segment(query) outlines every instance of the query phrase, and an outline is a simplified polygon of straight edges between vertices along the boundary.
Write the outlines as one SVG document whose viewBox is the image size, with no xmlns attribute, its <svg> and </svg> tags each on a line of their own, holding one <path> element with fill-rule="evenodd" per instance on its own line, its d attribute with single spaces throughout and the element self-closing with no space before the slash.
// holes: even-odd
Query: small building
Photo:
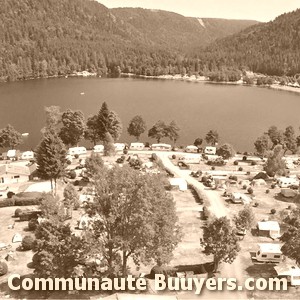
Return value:
<svg viewBox="0 0 300 300">
<path fill-rule="evenodd" d="M 104 145 L 102 145 L 98 144 L 100 145 L 95 145 L 93 148 L 93 152 L 98 153 L 103 153 L 104 151 Z"/>
<path fill-rule="evenodd" d="M 132 150 L 143 150 L 145 147 L 144 143 L 134 142 L 135 143 L 131 143 L 129 149 Z"/>
<path fill-rule="evenodd" d="M 258 235 L 261 236 L 266 236 L 275 239 L 280 237 L 280 227 L 278 222 L 276 221 L 262 221 L 257 223 Z"/>
<path fill-rule="evenodd" d="M 30 175 L 36 170 L 36 166 L 34 163 L 31 167 L 18 165 L 10 164 L 6 164 L 4 165 L 0 165 L 0 185 L 3 184 L 10 184 L 15 183 L 26 182 L 30 180 Z"/>
<path fill-rule="evenodd" d="M 71 155 L 79 155 L 86 154 L 87 152 L 86 148 L 84 147 L 73 147 L 68 149 L 68 153 L 66 154 Z"/>
<path fill-rule="evenodd" d="M 281 262 L 283 258 L 282 252 L 281 250 L 282 244 L 266 243 L 260 243 L 262 244 L 258 244 L 259 248 L 254 257 L 251 258 L 259 262 Z"/>
<path fill-rule="evenodd" d="M 197 147 L 194 145 L 188 145 L 187 147 L 186 145 L 185 152 L 190 153 L 198 153 L 198 147 Z"/>
<path fill-rule="evenodd" d="M 125 148 L 125 144 L 123 143 L 115 143 L 114 146 L 115 146 L 115 150 L 118 151 L 123 151 Z"/>
<path fill-rule="evenodd" d="M 282 262 L 276 266 L 274 266 L 275 271 L 276 271 L 278 277 L 282 278 L 286 278 L 288 283 L 289 283 L 293 286 L 300 286 L 300 268 L 296 265 L 289 264 L 284 262 Z"/>
<path fill-rule="evenodd" d="M 29 160 L 34 158 L 34 152 L 32 151 L 26 151 L 21 154 L 21 159 L 24 160 Z"/>
<path fill-rule="evenodd" d="M 188 188 L 186 180 L 185 180 L 182 178 L 170 178 L 169 181 L 172 188 L 177 188 L 181 191 L 186 191 Z"/>
<path fill-rule="evenodd" d="M 166 144 L 161 143 L 157 144 L 152 144 L 151 146 L 151 150 L 162 151 L 170 151 L 172 150 L 172 146 L 170 144 Z"/>
<path fill-rule="evenodd" d="M 205 147 L 204 153 L 208 155 L 215 155 L 216 153 L 216 147 L 212 146 L 209 146 Z"/>
</svg>

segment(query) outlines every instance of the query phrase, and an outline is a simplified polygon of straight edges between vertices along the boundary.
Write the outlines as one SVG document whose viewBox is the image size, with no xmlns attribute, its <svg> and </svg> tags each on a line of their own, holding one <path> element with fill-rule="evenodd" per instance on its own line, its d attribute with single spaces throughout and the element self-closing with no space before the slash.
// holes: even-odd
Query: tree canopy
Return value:
<svg viewBox="0 0 300 300">
<path fill-rule="evenodd" d="M 215 130 L 211 130 L 206 134 L 205 138 L 206 142 L 211 145 L 214 146 L 218 143 L 219 139 L 219 135 L 217 131 Z"/>
<path fill-rule="evenodd" d="M 62 127 L 61 127 L 59 135 L 65 145 L 76 146 L 78 145 L 79 141 L 83 138 L 85 130 L 85 123 L 84 116 L 82 112 L 78 110 L 77 111 L 73 111 L 69 109 L 62 114 L 61 121 L 62 119 Z"/>
<path fill-rule="evenodd" d="M 207 255 L 214 255 L 215 271 L 217 271 L 220 262 L 232 263 L 235 259 L 240 251 L 240 247 L 238 243 L 238 238 L 235 231 L 230 224 L 230 220 L 225 217 L 217 218 L 211 220 L 208 225 L 204 228 L 203 237 L 204 253 Z"/>
<path fill-rule="evenodd" d="M 227 143 L 224 144 L 217 149 L 217 155 L 224 157 L 222 158 L 224 159 L 228 159 L 234 156 L 235 155 L 235 151 L 232 145 Z"/>
<path fill-rule="evenodd" d="M 115 272 L 114 265 L 118 253 L 121 253 L 122 274 L 125 275 L 127 271 L 127 260 L 130 256 L 138 266 L 140 262 L 146 263 L 152 260 L 164 262 L 168 262 L 172 256 L 172 252 L 178 242 L 179 237 L 176 222 L 177 219 L 173 200 L 165 191 L 160 179 L 155 175 L 143 174 L 127 166 L 120 167 L 116 166 L 113 169 L 109 170 L 95 178 L 95 185 L 96 195 L 93 203 L 90 203 L 87 211 L 93 214 L 97 213 L 101 217 L 93 224 L 93 234 L 98 243 L 104 245 L 104 254 L 110 271 Z"/>
<path fill-rule="evenodd" d="M 0 147 L 3 148 L 15 149 L 16 147 L 17 146 L 23 142 L 21 133 L 18 132 L 12 125 L 8 124 L 6 127 L 1 129 L 0 132 Z"/>
<path fill-rule="evenodd" d="M 127 129 L 127 133 L 128 131 L 129 135 L 136 137 L 137 141 L 139 141 L 140 135 L 144 133 L 146 130 L 146 124 L 142 117 L 140 115 L 136 115 L 138 116 L 133 117 L 129 124 L 128 128 Z"/>
</svg>

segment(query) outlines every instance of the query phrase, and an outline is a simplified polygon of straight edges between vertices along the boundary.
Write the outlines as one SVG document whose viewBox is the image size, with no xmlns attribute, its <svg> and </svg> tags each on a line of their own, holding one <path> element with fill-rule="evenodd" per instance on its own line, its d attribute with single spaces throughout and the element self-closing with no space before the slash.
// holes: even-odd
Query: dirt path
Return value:
<svg viewBox="0 0 300 300">
<path fill-rule="evenodd" d="M 228 216 L 228 210 L 224 204 L 224 199 L 215 191 L 210 190 L 205 188 L 203 184 L 199 182 L 195 179 L 189 176 L 190 171 L 180 170 L 178 167 L 174 166 L 168 157 L 170 153 L 157 152 L 158 157 L 159 157 L 166 168 L 170 170 L 173 174 L 186 180 L 188 184 L 192 185 L 201 191 L 206 194 L 210 206 L 209 208 L 212 213 L 217 217 Z M 236 278 L 239 284 L 244 283 L 246 277 L 244 275 L 242 271 L 242 265 L 238 256 L 233 263 L 229 264 L 223 263 L 220 267 L 220 274 L 218 274 L 218 277 L 229 278 Z M 216 299 L 247 299 L 246 291 L 238 291 L 232 292 L 222 291 L 221 293 L 212 293 Z M 212 295 L 205 294 L 204 296 L 210 297 Z"/>
</svg>

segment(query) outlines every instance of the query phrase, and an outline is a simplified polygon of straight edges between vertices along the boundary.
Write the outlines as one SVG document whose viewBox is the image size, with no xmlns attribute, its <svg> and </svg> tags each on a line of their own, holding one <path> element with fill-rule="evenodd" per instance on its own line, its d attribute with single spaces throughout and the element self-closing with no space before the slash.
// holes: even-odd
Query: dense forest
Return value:
<svg viewBox="0 0 300 300">
<path fill-rule="evenodd" d="M 226 37 L 211 44 L 206 50 L 204 55 L 204 59 L 219 68 L 226 67 L 229 65 L 238 69 L 242 69 L 247 68 L 255 72 L 271 75 L 284 76 L 282 75 L 293 76 L 300 72 L 300 9 L 293 12 L 281 15 L 273 21 L 267 23 L 259 24 L 250 27 L 235 35 Z"/>
<path fill-rule="evenodd" d="M 70 74 L 76 71 L 86 70 L 102 74 L 118 75 L 121 71 L 147 75 L 154 75 L 195 72 L 197 73 L 206 67 L 197 55 L 201 46 L 205 46 L 214 39 L 236 32 L 256 22 L 253 21 L 233 21 L 227 20 L 186 18 L 177 14 L 159 11 L 128 9 L 120 9 L 110 10 L 96 1 L 82 0 L 2 0 L 0 8 L 0 81 L 9 81 Z"/>
<path fill-rule="evenodd" d="M 259 24 L 256 21 L 188 18 L 178 14 L 164 11 L 128 8 L 109 9 L 96 1 L 84 0 L 2 0 L 0 8 L 0 81 L 12 81 L 33 78 L 66 75 L 85 70 L 100 75 L 118 76 L 121 72 L 142 75 L 186 74 L 207 75 L 220 81 L 236 80 L 240 78 L 241 71 L 248 70 L 270 75 L 285 75 L 292 76 L 300 72 L 300 10 L 280 16 L 271 22 Z"/>
</svg>

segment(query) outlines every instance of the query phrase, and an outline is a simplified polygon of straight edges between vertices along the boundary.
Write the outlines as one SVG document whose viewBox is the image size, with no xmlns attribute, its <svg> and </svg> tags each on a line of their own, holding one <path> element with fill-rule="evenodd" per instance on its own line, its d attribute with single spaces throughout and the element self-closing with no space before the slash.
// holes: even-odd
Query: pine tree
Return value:
<svg viewBox="0 0 300 300">
<path fill-rule="evenodd" d="M 54 130 L 49 130 L 44 133 L 43 138 L 36 150 L 37 169 L 39 176 L 43 179 L 50 180 L 51 184 L 51 188 L 53 192 L 53 182 L 54 184 L 54 191 L 56 195 L 56 189 L 57 179 L 61 178 L 65 174 L 66 162 L 66 150 L 64 145 L 62 141 L 58 135 Z"/>
</svg>

